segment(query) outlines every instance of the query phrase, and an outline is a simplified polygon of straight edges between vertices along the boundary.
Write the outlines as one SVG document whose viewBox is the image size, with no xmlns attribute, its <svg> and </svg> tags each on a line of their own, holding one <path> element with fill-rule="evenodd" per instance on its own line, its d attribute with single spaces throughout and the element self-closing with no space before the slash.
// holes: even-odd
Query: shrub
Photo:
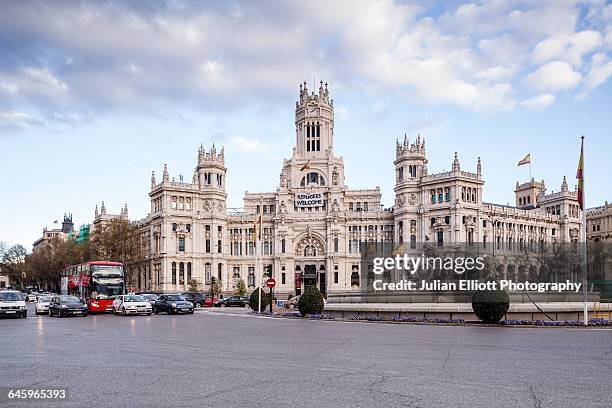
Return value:
<svg viewBox="0 0 612 408">
<path fill-rule="evenodd" d="M 508 294 L 502 290 L 486 290 L 475 292 L 472 298 L 472 307 L 474 312 L 479 319 L 486 323 L 496 323 L 500 321 L 508 310 L 510 301 Z"/>
<path fill-rule="evenodd" d="M 301 315 L 304 316 L 317 314 L 321 314 L 324 307 L 324 303 L 323 296 L 317 287 L 312 286 L 307 288 L 304 294 L 301 295 L 299 299 L 298 306 Z"/>
<path fill-rule="evenodd" d="M 260 290 L 255 289 L 251 294 L 249 300 L 249 304 L 250 308 L 254 311 L 258 311 L 259 294 Z M 263 294 L 261 302 L 261 311 L 264 311 L 266 308 L 270 303 L 270 295 L 265 293 L 262 288 L 261 292 L 263 293 Z"/>
</svg>

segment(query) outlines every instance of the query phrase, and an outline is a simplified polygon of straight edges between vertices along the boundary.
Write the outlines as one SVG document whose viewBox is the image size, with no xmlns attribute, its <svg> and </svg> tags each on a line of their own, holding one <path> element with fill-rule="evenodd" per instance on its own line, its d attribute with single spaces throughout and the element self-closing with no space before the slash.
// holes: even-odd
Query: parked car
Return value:
<svg viewBox="0 0 612 408">
<path fill-rule="evenodd" d="M 35 305 L 35 311 L 36 315 L 43 314 L 48 314 L 49 309 L 49 305 L 53 297 L 49 296 L 42 296 L 42 295 L 38 297 L 38 298 Z"/>
<path fill-rule="evenodd" d="M 158 298 L 158 295 L 154 294 L 150 294 L 144 293 L 146 294 L 140 294 L 141 297 L 146 301 L 150 303 L 150 304 L 152 308 L 155 303 L 155 302 Z"/>
<path fill-rule="evenodd" d="M 215 302 L 217 302 L 219 299 L 210 295 L 206 295 L 206 296 L 203 307 L 213 307 Z"/>
<path fill-rule="evenodd" d="M 0 292 L 0 316 L 19 316 L 23 318 L 27 318 L 27 306 L 22 295 L 21 291 L 11 290 L 4 290 Z"/>
<path fill-rule="evenodd" d="M 203 307 L 206 299 L 206 295 L 204 293 L 196 292 L 184 292 L 179 294 L 185 298 L 185 299 L 193 304 L 194 308 L 199 308 Z"/>
<path fill-rule="evenodd" d="M 249 296 L 240 296 L 234 295 L 236 296 L 231 296 L 227 298 L 218 300 L 214 304 L 215 307 L 246 307 L 249 303 Z"/>
<path fill-rule="evenodd" d="M 128 294 L 130 295 L 120 295 L 115 298 L 113 302 L 112 309 L 113 314 L 117 314 L 119 313 L 123 315 L 134 314 L 145 314 L 150 316 L 152 312 L 152 308 L 151 304 L 147 301 L 140 295 Z"/>
<path fill-rule="evenodd" d="M 27 296 L 26 302 L 35 302 L 37 298 L 38 293 L 36 292 L 30 292 Z"/>
<path fill-rule="evenodd" d="M 87 316 L 88 312 L 87 306 L 82 303 L 77 297 L 73 296 L 63 295 L 58 296 L 54 296 L 49 304 L 48 314 L 51 316 L 57 315 L 58 317 L 67 316 Z"/>
<path fill-rule="evenodd" d="M 182 295 L 178 294 L 164 294 L 159 296 L 153 307 L 153 311 L 156 315 L 160 312 L 165 312 L 169 314 L 187 313 L 194 314 L 194 308 L 193 304 L 185 299 Z"/>
</svg>

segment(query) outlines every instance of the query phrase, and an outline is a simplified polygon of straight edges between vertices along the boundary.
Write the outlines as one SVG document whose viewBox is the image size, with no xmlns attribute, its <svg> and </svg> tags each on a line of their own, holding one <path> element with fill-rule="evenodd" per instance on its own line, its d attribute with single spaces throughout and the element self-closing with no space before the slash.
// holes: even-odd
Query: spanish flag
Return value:
<svg viewBox="0 0 612 408">
<path fill-rule="evenodd" d="M 307 169 L 310 169 L 310 160 L 309 160 L 301 167 L 300 171 L 303 171 Z"/>
<path fill-rule="evenodd" d="M 261 213 L 257 214 L 256 215 L 253 225 L 253 240 L 256 245 L 257 241 L 261 239 L 261 232 L 262 218 Z"/>
<path fill-rule="evenodd" d="M 518 166 L 524 165 L 526 164 L 530 164 L 531 158 L 529 152 L 523 159 L 518 162 Z"/>
<path fill-rule="evenodd" d="M 584 135 L 581 138 L 581 149 L 578 167 L 576 177 L 578 181 L 578 200 L 581 211 L 584 209 L 584 195 L 583 191 L 584 175 L 583 171 L 584 153 L 583 149 L 584 147 Z"/>
</svg>

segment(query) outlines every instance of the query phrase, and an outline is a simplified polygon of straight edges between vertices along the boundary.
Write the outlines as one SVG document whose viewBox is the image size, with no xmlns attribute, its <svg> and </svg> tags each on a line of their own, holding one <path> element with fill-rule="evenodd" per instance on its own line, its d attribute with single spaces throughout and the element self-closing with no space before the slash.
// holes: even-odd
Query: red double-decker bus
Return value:
<svg viewBox="0 0 612 408">
<path fill-rule="evenodd" d="M 108 312 L 112 311 L 112 304 L 114 296 L 120 295 L 124 294 L 125 286 L 124 273 L 122 264 L 117 262 L 97 261 L 93 261 L 67 267 L 62 270 L 61 285 L 61 294 L 76 296 L 86 302 L 89 312 Z"/>
</svg>

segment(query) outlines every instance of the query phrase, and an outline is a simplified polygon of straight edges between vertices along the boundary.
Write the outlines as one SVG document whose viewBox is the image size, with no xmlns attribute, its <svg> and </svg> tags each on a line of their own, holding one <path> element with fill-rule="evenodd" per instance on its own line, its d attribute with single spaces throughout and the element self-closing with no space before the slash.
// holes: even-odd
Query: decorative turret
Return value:
<svg viewBox="0 0 612 408">
<path fill-rule="evenodd" d="M 225 185 L 226 169 L 224 165 L 224 150 L 223 146 L 218 154 L 214 142 L 209 151 L 206 151 L 202 145 L 200 147 L 198 151 L 198 164 L 195 169 L 194 176 L 194 183 L 198 185 L 200 189 L 207 188 L 213 188 L 225 191 Z"/>
<path fill-rule="evenodd" d="M 402 156 L 408 156 L 421 158 L 425 158 L 425 138 L 421 139 L 420 135 L 419 133 L 414 143 L 411 144 L 408 139 L 406 133 L 404 136 L 403 143 L 396 139 L 396 159 L 398 159 Z"/>
<path fill-rule="evenodd" d="M 299 91 L 299 98 L 296 104 L 295 116 L 296 136 L 296 142 L 295 149 L 296 153 L 302 157 L 312 158 L 323 156 L 333 148 L 333 133 L 334 123 L 333 100 L 330 100 L 327 85 L 320 81 L 319 91 L 316 95 L 314 91 L 309 95 L 306 83 L 300 84 Z"/>
<path fill-rule="evenodd" d="M 153 171 L 152 170 L 151 181 L 151 187 L 155 186 L 156 184 L 155 172 Z"/>
<path fill-rule="evenodd" d="M 568 189 L 568 184 L 566 179 L 566 175 L 565 177 L 564 175 L 563 180 L 561 187 L 561 191 L 564 192 L 570 191 Z"/>
<path fill-rule="evenodd" d="M 478 157 L 477 164 L 477 175 L 479 175 L 479 177 L 482 173 L 481 159 L 482 158 Z"/>
<path fill-rule="evenodd" d="M 457 152 L 455 152 L 454 157 L 454 159 L 452 165 L 452 171 L 460 171 L 460 163 L 459 161 Z"/>
<path fill-rule="evenodd" d="M 95 209 L 95 213 L 94 214 L 96 219 L 98 217 L 99 213 L 98 209 L 98 205 L 96 203 Z"/>
<path fill-rule="evenodd" d="M 416 182 L 418 178 L 427 174 L 427 161 L 425 157 L 425 140 L 418 134 L 414 143 L 411 144 L 406 134 L 404 134 L 403 141 L 396 140 L 396 159 L 394 162 L 396 170 L 396 185 L 403 183 L 410 180 Z"/>
<path fill-rule="evenodd" d="M 74 232 L 74 225 L 72 219 L 72 214 L 66 214 L 65 212 L 62 224 L 62 232 L 66 233 L 70 233 Z"/>
<path fill-rule="evenodd" d="M 100 214 L 102 215 L 106 214 L 106 209 L 104 201 L 102 201 L 101 206 Z"/>
<path fill-rule="evenodd" d="M 163 173 L 162 182 L 168 182 L 169 180 L 169 173 L 167 168 L 167 164 L 164 164 L 164 168 Z"/>
</svg>

